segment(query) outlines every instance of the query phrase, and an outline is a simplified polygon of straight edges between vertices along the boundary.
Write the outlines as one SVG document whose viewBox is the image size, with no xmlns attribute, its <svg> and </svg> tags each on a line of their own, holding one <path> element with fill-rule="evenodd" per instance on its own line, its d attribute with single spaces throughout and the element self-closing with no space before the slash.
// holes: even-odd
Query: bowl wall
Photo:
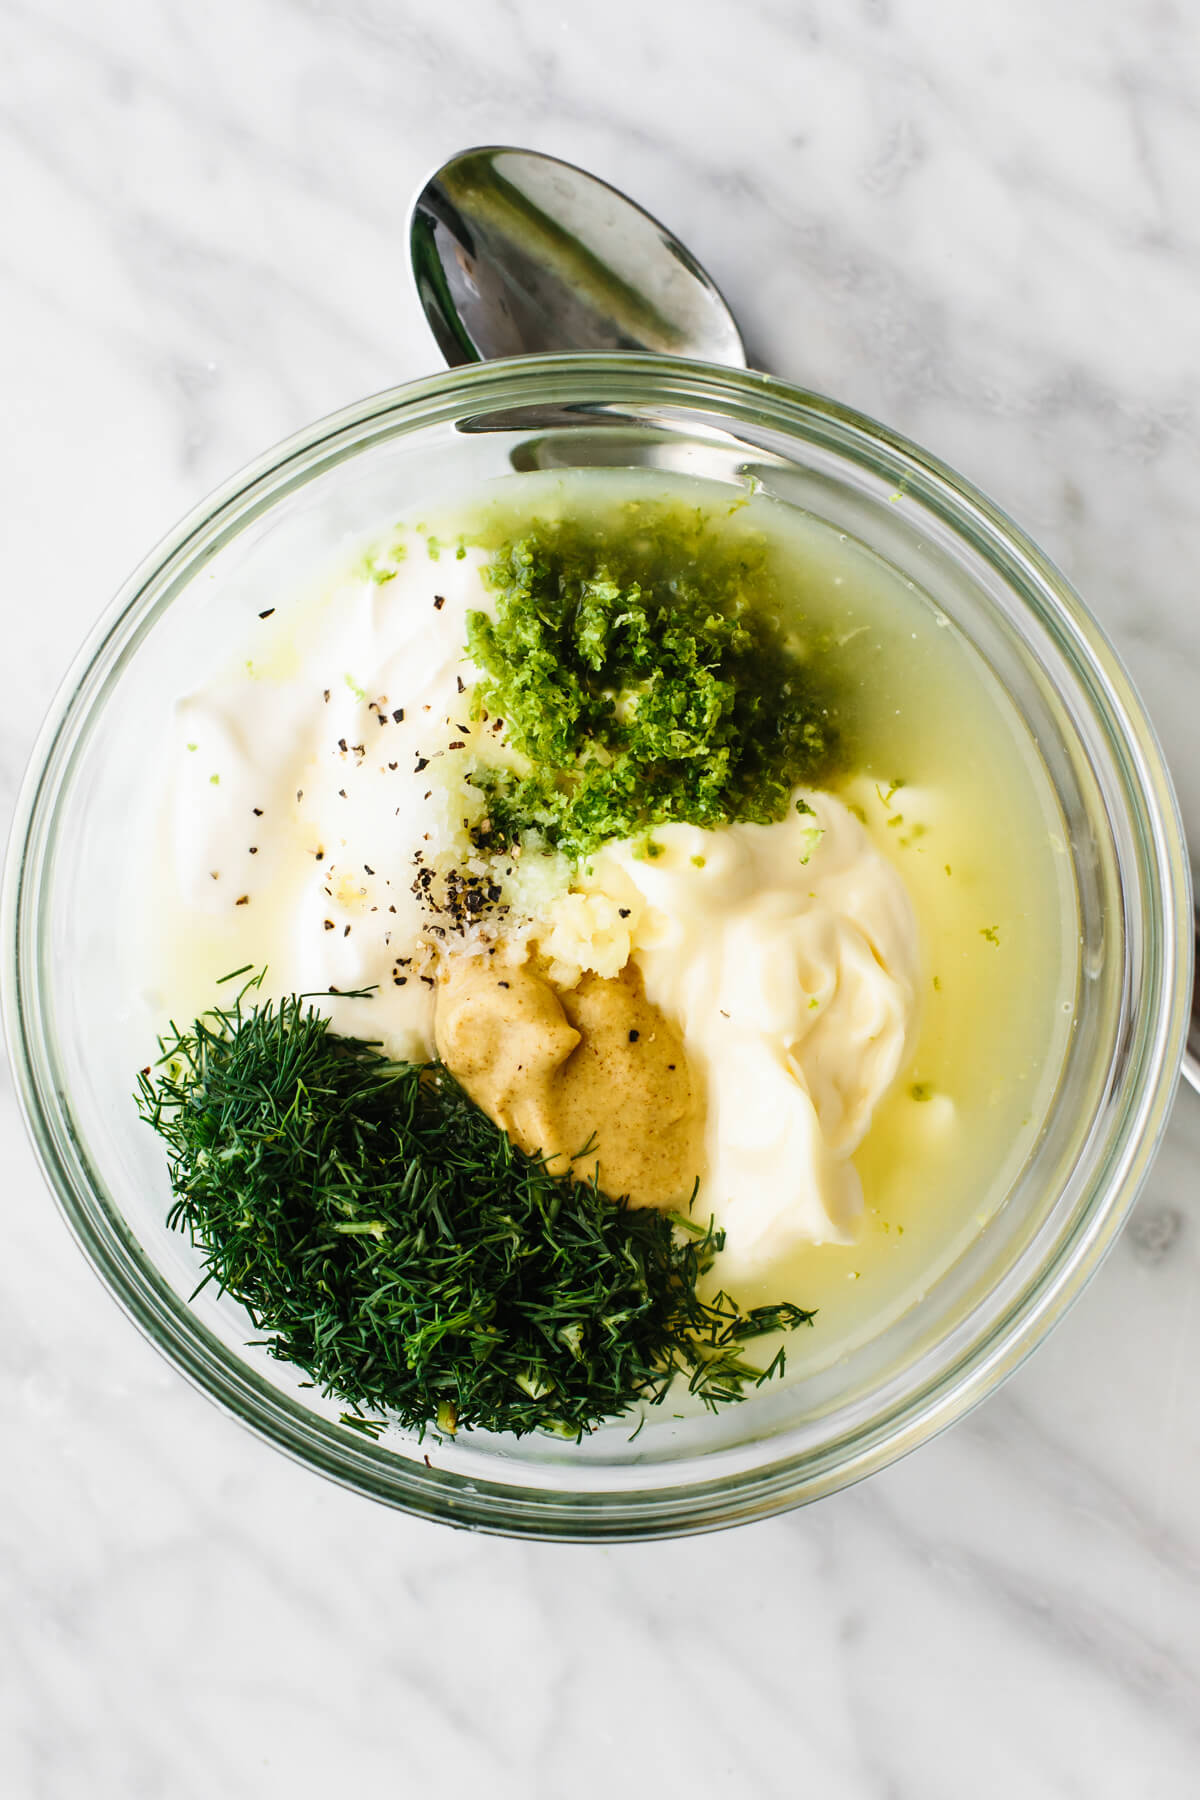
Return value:
<svg viewBox="0 0 1200 1800">
<path fill-rule="evenodd" d="M 437 1519 L 509 1532 L 565 1538 L 630 1537 L 700 1530 L 766 1514 L 845 1484 L 903 1452 L 962 1412 L 1010 1370 L 1062 1312 L 1102 1256 L 1144 1176 L 1165 1120 L 1186 1030 L 1191 934 L 1186 860 L 1171 788 L 1149 725 L 1112 651 L 1062 578 L 1000 513 L 950 472 L 870 421 L 766 378 L 661 359 L 564 357 L 485 365 L 384 394 L 300 434 L 211 498 L 154 553 L 121 595 L 64 686 L 36 751 L 15 828 L 5 892 L 7 1026 L 28 1119 L 48 1176 L 87 1255 L 129 1313 L 176 1365 L 229 1411 L 299 1459 L 364 1493 Z M 131 1075 L 144 1060 L 129 816 L 174 698 L 225 659 L 242 634 L 248 596 L 284 591 L 382 523 L 518 470 L 594 467 L 653 467 L 764 492 L 852 534 L 921 588 L 986 662 L 1020 709 L 1058 797 L 1080 908 L 1076 1025 L 1039 1140 L 997 1214 L 912 1310 L 836 1366 L 710 1417 L 652 1419 L 634 1441 L 618 1426 L 577 1446 L 475 1437 L 433 1447 L 391 1432 L 377 1444 L 338 1423 L 338 1406 L 313 1398 L 288 1367 L 245 1345 L 245 1315 L 206 1293 L 193 1305 L 197 1258 L 163 1223 L 169 1198 L 159 1143 L 135 1119 Z"/>
</svg>

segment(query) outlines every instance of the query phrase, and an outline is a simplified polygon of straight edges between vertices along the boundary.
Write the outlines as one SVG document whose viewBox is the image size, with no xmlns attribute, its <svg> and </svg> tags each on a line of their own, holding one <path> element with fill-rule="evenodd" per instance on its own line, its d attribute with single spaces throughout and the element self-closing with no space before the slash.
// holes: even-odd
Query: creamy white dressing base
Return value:
<svg viewBox="0 0 1200 1800">
<path fill-rule="evenodd" d="M 727 1234 L 721 1279 L 732 1284 L 766 1280 L 778 1258 L 802 1244 L 854 1241 L 864 1201 L 851 1155 L 865 1136 L 875 1108 L 903 1068 L 915 1043 L 920 981 L 917 923 L 902 880 L 844 804 L 821 792 L 804 794 L 809 810 L 771 825 L 737 824 L 713 833 L 677 824 L 653 833 L 660 854 L 650 860 L 629 843 L 609 847 L 594 859 L 592 881 L 608 894 L 641 900 L 632 946 L 651 1002 L 681 1023 L 688 1054 L 707 1086 L 707 1162 L 693 1211 L 703 1221 L 711 1215 Z"/>
<path fill-rule="evenodd" d="M 910 1304 L 980 1226 L 1030 1146 L 1070 1021 L 1065 989 L 1072 916 L 1065 860 L 1054 845 L 1053 799 L 1014 716 L 905 584 L 824 528 L 787 522 L 805 612 L 857 644 L 864 675 L 858 719 L 864 766 L 833 795 L 808 795 L 823 831 L 814 842 L 811 819 L 704 835 L 679 826 L 657 834 L 667 854 L 648 862 L 615 845 L 595 859 L 585 886 L 642 901 L 628 937 L 652 999 L 675 1014 L 711 1085 L 709 1163 L 697 1209 L 716 1212 L 730 1236 L 718 1273 L 746 1305 L 784 1296 L 819 1308 L 819 1328 L 792 1341 L 792 1367 L 827 1361 Z M 467 608 L 489 604 L 475 554 L 429 556 L 417 530 L 377 581 L 359 565 L 315 598 L 272 593 L 229 670 L 178 705 L 146 896 L 152 1006 L 181 1020 L 214 1003 L 217 978 L 242 965 L 267 966 L 266 994 L 379 986 L 375 998 L 323 1001 L 338 1031 L 377 1039 L 394 1056 L 432 1055 L 432 976 L 419 948 L 427 918 L 412 891 L 414 846 L 432 856 L 462 845 L 462 769 L 474 753 L 471 719 L 457 704 Z M 573 508 L 629 493 L 636 476 L 515 479 L 508 491 Z M 557 913 L 557 950 L 570 961 L 582 936 L 624 955 L 611 915 L 580 921 L 576 895 Z M 738 521 L 783 530 L 778 508 L 754 501 Z"/>
<path fill-rule="evenodd" d="M 166 882 L 157 899 L 164 991 L 185 1015 L 212 1002 L 211 977 L 248 962 L 269 969 L 264 994 L 345 992 L 379 984 L 372 1000 L 329 998 L 328 1010 L 338 1032 L 377 1040 L 397 1059 L 428 1060 L 433 1044 L 432 978 L 426 965 L 401 967 L 400 958 L 417 959 L 429 915 L 413 890 L 416 850 L 430 859 L 462 842 L 461 819 L 448 766 L 464 766 L 476 733 L 457 685 L 472 676 L 462 659 L 466 611 L 487 604 L 476 555 L 430 561 L 419 538 L 416 551 L 386 584 L 349 575 L 317 600 L 277 608 L 250 642 L 258 653 L 239 660 L 176 708 L 163 819 L 170 846 Z"/>
</svg>

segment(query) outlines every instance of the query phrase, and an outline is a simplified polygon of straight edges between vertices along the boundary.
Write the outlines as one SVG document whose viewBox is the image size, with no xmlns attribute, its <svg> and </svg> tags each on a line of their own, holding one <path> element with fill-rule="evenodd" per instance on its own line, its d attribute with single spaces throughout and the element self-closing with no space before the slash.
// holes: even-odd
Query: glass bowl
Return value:
<svg viewBox="0 0 1200 1800">
<path fill-rule="evenodd" d="M 34 1143 L 69 1223 L 101 1278 L 151 1341 L 220 1406 L 301 1462 L 362 1493 L 436 1521 L 548 1539 L 626 1539 L 693 1532 L 759 1518 L 835 1490 L 885 1465 L 958 1417 L 1008 1375 L 1062 1314 L 1107 1251 L 1146 1174 L 1165 1124 L 1182 1054 L 1190 1000 L 1191 919 L 1188 870 L 1175 799 L 1153 731 L 1111 647 L 1063 578 L 1005 516 L 946 467 L 868 418 L 764 376 L 652 356 L 536 357 L 457 370 L 368 399 L 298 434 L 243 472 L 187 517 L 132 577 L 77 660 L 43 728 L 19 804 L 4 890 L 5 1006 L 12 1061 Z M 130 998 L 128 816 L 163 709 L 245 606 L 245 599 L 404 511 L 518 470 L 591 466 L 668 468 L 767 493 L 835 525 L 899 569 L 952 620 L 1017 703 L 1058 795 L 1079 895 L 1076 1025 L 1041 1134 L 996 1215 L 911 1309 L 832 1367 L 702 1418 L 656 1418 L 632 1442 L 626 1427 L 603 1430 L 578 1447 L 547 1439 L 362 1437 L 283 1365 L 251 1345 L 242 1309 L 205 1291 L 193 1305 L 197 1256 L 164 1222 L 169 1198 L 160 1144 L 136 1119 L 131 1076 L 147 1055 Z"/>
</svg>

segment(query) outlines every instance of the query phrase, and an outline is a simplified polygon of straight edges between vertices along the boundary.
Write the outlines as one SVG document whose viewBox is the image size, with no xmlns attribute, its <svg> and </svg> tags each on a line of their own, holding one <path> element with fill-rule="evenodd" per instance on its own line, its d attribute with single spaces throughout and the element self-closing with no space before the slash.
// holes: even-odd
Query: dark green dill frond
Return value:
<svg viewBox="0 0 1200 1800">
<path fill-rule="evenodd" d="M 258 1006 L 246 998 L 254 983 L 228 1009 L 211 1012 L 163 1045 L 162 1059 L 139 1078 L 139 1111 L 166 1143 L 175 1198 L 168 1222 L 192 1235 L 210 1280 L 243 1304 L 273 1356 L 298 1365 L 321 1391 L 344 1402 L 357 1429 L 377 1429 L 371 1414 L 389 1414 L 409 1428 L 480 1428 L 519 1434 L 540 1428 L 576 1438 L 638 1402 L 660 1402 L 676 1373 L 711 1407 L 741 1398 L 746 1386 L 780 1372 L 782 1352 L 766 1372 L 743 1360 L 746 1338 L 809 1321 L 812 1315 L 790 1304 L 743 1313 L 723 1294 L 704 1302 L 696 1288 L 721 1246 L 721 1235 L 683 1218 L 614 1203 L 592 1186 L 549 1175 L 540 1163 L 520 1153 L 438 1065 L 392 1064 L 371 1043 L 335 1036 L 304 995 Z"/>
</svg>

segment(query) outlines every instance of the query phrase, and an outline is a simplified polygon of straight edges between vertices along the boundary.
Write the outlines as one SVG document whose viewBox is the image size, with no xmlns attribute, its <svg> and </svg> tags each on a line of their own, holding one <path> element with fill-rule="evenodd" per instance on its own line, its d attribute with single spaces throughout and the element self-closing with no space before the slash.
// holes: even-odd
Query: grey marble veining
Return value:
<svg viewBox="0 0 1200 1800">
<path fill-rule="evenodd" d="M 1188 828 L 1200 844 L 1196 695 L 1200 678 L 1200 18 L 1181 0 L 1018 0 L 987 10 L 940 0 L 611 0 L 602 8 L 501 0 L 431 10 L 402 0 L 0 0 L 0 348 L 4 706 L 0 710 L 0 816 L 6 822 L 33 733 L 71 652 L 126 572 L 201 492 L 276 438 L 349 399 L 436 366 L 407 278 L 402 216 L 410 192 L 441 156 L 469 142 L 516 140 L 586 163 L 671 222 L 731 296 L 757 362 L 878 414 L 960 466 L 1027 526 L 1074 579 L 1134 670 L 1174 767 Z M 1184 1092 L 1150 1184 L 1115 1252 L 1072 1315 L 1005 1389 L 954 1431 L 861 1488 L 774 1523 L 700 1542 L 605 1550 L 540 1548 L 456 1535 L 395 1517 L 306 1476 L 219 1416 L 145 1346 L 92 1278 L 56 1217 L 18 1125 L 10 1073 L 0 1066 L 0 1433 L 0 1792 L 17 1800 L 300 1800 L 346 1790 L 546 1800 L 611 1792 L 875 1800 L 1188 1800 L 1200 1791 L 1200 1244 L 1196 1213 L 1200 1102 Z"/>
</svg>

